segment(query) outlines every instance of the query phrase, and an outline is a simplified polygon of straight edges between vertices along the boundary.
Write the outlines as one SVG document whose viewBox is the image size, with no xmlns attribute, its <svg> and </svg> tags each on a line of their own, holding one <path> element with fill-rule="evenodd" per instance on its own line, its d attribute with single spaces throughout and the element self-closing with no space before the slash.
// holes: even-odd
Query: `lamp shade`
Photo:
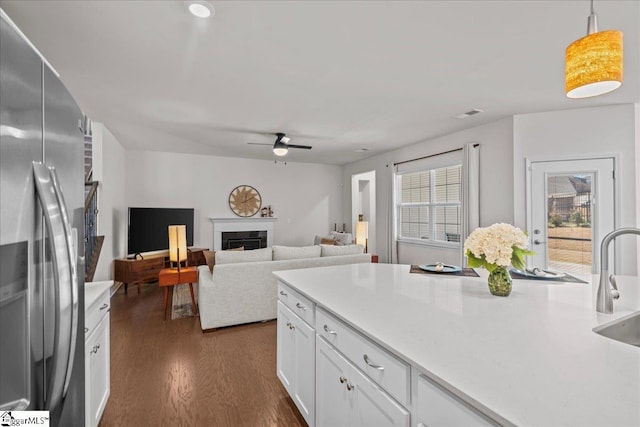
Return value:
<svg viewBox="0 0 640 427">
<path fill-rule="evenodd" d="M 168 225 L 169 243 L 169 256 L 171 262 L 179 262 L 187 260 L 186 234 L 186 225 Z"/>
<path fill-rule="evenodd" d="M 366 221 L 360 221 L 356 223 L 356 229 L 355 236 L 356 244 L 366 246 L 367 241 L 368 237 L 368 222 Z"/>
<path fill-rule="evenodd" d="M 595 96 L 610 92 L 621 86 L 623 81 L 623 35 L 621 31 L 612 30 L 592 33 L 572 43 L 566 50 L 565 77 L 565 87 L 567 98 L 583 98 Z"/>
</svg>

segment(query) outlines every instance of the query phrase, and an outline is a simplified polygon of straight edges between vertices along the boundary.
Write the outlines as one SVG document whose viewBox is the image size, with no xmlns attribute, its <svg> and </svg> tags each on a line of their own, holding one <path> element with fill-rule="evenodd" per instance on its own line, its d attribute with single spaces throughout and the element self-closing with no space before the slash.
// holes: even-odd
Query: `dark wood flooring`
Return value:
<svg viewBox="0 0 640 427">
<path fill-rule="evenodd" d="M 163 321 L 163 292 L 155 283 L 143 286 L 140 295 L 133 286 L 126 295 L 121 288 L 111 299 L 111 394 L 99 426 L 307 426 L 276 375 L 276 321 L 225 328 L 205 333 L 201 331 L 198 317 Z"/>
</svg>

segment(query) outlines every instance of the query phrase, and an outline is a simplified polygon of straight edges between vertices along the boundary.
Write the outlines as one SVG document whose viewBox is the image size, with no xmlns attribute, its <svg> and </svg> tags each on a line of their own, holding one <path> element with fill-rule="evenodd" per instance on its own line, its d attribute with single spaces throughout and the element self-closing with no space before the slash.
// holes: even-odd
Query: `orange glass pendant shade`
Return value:
<svg viewBox="0 0 640 427">
<path fill-rule="evenodd" d="M 583 98 L 595 96 L 610 92 L 621 86 L 623 81 L 623 35 L 621 31 L 612 30 L 608 31 L 595 32 L 577 40 L 566 48 L 565 81 L 566 96 L 570 98 Z"/>
</svg>

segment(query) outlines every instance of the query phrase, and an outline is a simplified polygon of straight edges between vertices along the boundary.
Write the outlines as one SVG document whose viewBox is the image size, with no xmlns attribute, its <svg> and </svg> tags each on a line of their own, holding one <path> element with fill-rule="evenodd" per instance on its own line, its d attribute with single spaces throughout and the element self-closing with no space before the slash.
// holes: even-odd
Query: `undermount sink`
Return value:
<svg viewBox="0 0 640 427">
<path fill-rule="evenodd" d="M 640 311 L 638 311 L 606 324 L 594 328 L 593 331 L 603 336 L 622 342 L 635 346 L 640 347 Z"/>
</svg>

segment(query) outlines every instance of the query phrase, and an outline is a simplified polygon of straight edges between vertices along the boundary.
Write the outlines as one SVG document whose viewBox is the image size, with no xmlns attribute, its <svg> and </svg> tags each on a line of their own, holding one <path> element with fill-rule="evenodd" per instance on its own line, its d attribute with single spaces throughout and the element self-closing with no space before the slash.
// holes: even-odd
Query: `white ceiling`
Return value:
<svg viewBox="0 0 640 427">
<path fill-rule="evenodd" d="M 293 144 L 313 144 L 313 150 L 290 150 L 287 161 L 343 164 L 406 145 L 515 114 L 640 101 L 640 1 L 595 1 L 600 29 L 618 29 L 624 32 L 625 83 L 618 91 L 592 99 L 570 100 L 564 96 L 564 50 L 572 41 L 585 35 L 589 4 L 587 0 L 557 1 L 509 1 L 349 2 L 269 2 L 265 1 L 213 2 L 216 17 L 204 20 L 193 17 L 181 1 L 0 1 L 1 6 L 59 72 L 63 81 L 92 120 L 103 122 L 126 148 L 266 159 L 274 159 L 269 147 L 250 145 L 246 142 L 271 143 L 276 139 L 258 132 L 287 132 Z M 486 112 L 460 121 L 451 117 L 475 107 Z M 370 149 L 364 153 L 354 152 L 361 147 Z"/>
</svg>

